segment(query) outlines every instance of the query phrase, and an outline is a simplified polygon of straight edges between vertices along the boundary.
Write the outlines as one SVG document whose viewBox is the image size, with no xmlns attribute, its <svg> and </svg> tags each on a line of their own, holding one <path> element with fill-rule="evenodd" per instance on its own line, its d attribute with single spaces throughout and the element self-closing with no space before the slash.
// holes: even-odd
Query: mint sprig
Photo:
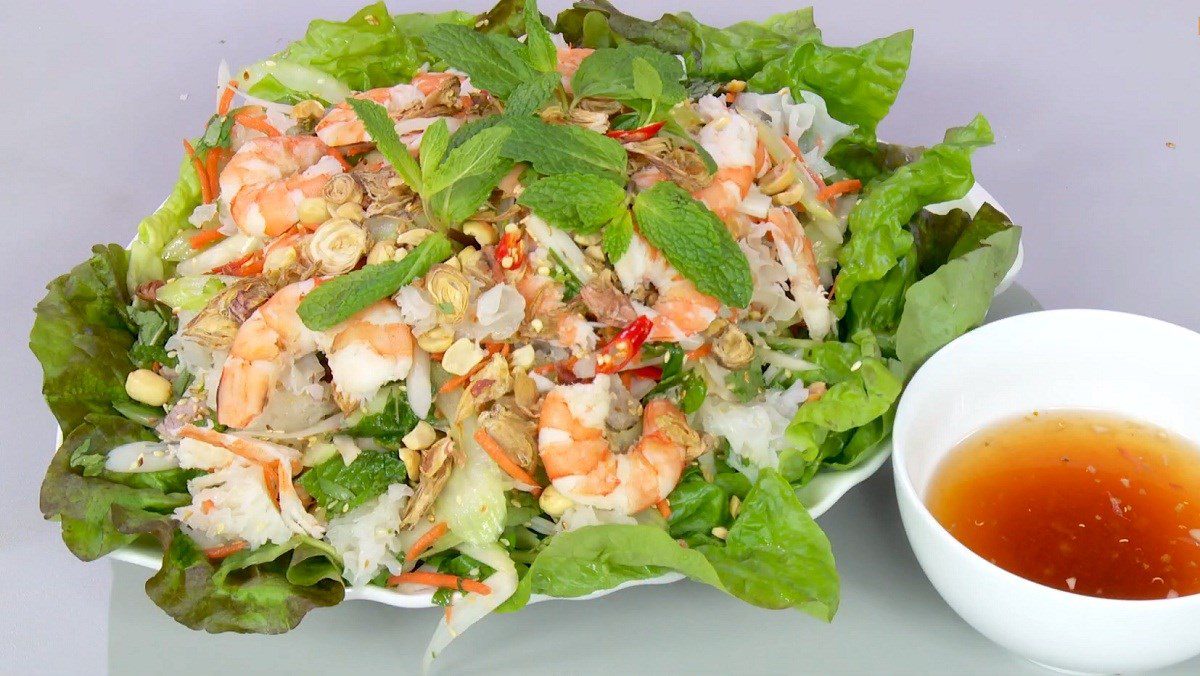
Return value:
<svg viewBox="0 0 1200 676">
<path fill-rule="evenodd" d="M 667 108 L 687 98 L 687 93 L 682 83 L 684 72 L 682 66 L 675 57 L 645 45 L 624 44 L 619 47 L 598 49 L 582 61 L 572 80 L 572 89 L 577 100 L 589 97 L 606 97 L 625 102 L 642 101 L 659 104 Z"/>
<path fill-rule="evenodd" d="M 747 258 L 719 218 L 703 204 L 673 182 L 662 182 L 636 196 L 633 209 L 639 231 L 651 245 L 660 250 L 674 268 L 693 283 L 700 292 L 714 297 L 731 307 L 747 307 L 751 299 L 753 284 Z"/>
<path fill-rule="evenodd" d="M 433 266 L 446 260 L 452 255 L 453 249 L 449 239 L 443 233 L 432 233 L 401 260 L 371 265 L 325 281 L 305 296 L 298 308 L 298 313 L 305 326 L 316 331 L 327 330 L 339 324 L 378 301 L 389 296 L 416 279 L 425 275 Z"/>
<path fill-rule="evenodd" d="M 529 185 L 518 199 L 518 203 L 531 209 L 536 215 L 558 229 L 577 234 L 590 234 L 598 231 L 625 211 L 626 193 L 622 187 L 610 180 L 589 174 L 567 173 L 548 176 Z"/>
<path fill-rule="evenodd" d="M 526 39 L 525 43 L 530 61 L 534 68 L 545 73 L 554 73 L 557 66 L 557 49 L 554 45 L 550 34 L 542 22 L 542 18 L 537 6 L 536 0 L 527 0 L 524 4 L 524 12 Z"/>
<path fill-rule="evenodd" d="M 377 147 L 406 183 L 421 196 L 426 212 L 436 221 L 447 226 L 457 225 L 475 213 L 513 163 L 501 155 L 501 148 L 511 131 L 503 127 L 486 128 L 464 143 L 451 147 L 451 137 L 445 119 L 439 120 L 430 126 L 423 135 L 419 153 L 420 165 L 411 155 L 396 133 L 393 123 L 384 106 L 362 99 L 347 99 L 376 143 Z"/>
<path fill-rule="evenodd" d="M 402 180 L 412 189 L 419 192 L 422 186 L 421 173 L 419 166 L 409 153 L 407 148 L 396 133 L 393 122 L 384 106 L 368 100 L 350 97 L 345 101 L 362 121 L 367 132 L 375 142 L 377 149 L 396 170 Z"/>
<path fill-rule="evenodd" d="M 427 48 L 436 56 L 451 66 L 467 73 L 475 86 L 488 91 L 503 99 L 507 99 L 516 87 L 534 77 L 538 72 L 530 62 L 525 45 L 513 38 L 501 35 L 480 33 L 464 26 L 444 24 L 435 27 L 424 37 Z"/>
</svg>

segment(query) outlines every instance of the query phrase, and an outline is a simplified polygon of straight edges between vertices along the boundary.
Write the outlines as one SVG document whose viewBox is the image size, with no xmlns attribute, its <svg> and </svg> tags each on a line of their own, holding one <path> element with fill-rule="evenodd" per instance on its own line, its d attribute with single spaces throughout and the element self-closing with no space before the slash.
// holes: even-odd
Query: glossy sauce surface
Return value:
<svg viewBox="0 0 1200 676">
<path fill-rule="evenodd" d="M 935 517 L 953 536 L 976 553 L 1008 571 L 1041 584 L 1076 593 L 1115 599 L 1158 599 L 1200 592 L 1200 448 L 1180 437 L 1149 424 L 1092 412 L 1039 412 L 984 429 L 963 442 L 940 463 L 930 483 L 925 501 Z"/>
</svg>

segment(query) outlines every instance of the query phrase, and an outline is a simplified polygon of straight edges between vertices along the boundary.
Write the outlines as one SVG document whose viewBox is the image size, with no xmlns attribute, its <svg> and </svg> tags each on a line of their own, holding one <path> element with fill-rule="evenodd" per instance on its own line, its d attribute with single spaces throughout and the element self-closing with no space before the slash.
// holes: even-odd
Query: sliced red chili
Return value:
<svg viewBox="0 0 1200 676">
<path fill-rule="evenodd" d="M 501 267 L 505 270 L 515 270 L 520 268 L 524 262 L 525 256 L 523 237 L 522 232 L 518 229 L 505 231 L 496 249 L 496 257 Z"/>
<path fill-rule="evenodd" d="M 645 141 L 655 136 L 662 128 L 665 124 L 665 120 L 634 129 L 628 130 L 609 130 L 606 135 L 622 142 L 636 142 Z"/>
<path fill-rule="evenodd" d="M 649 336 L 653 327 L 653 322 L 649 317 L 640 316 L 624 328 L 608 343 L 597 352 L 597 372 L 609 374 L 619 371 L 633 359 Z"/>
<path fill-rule="evenodd" d="M 627 374 L 631 377 L 638 377 L 657 381 L 661 379 L 663 371 L 660 366 L 650 365 L 621 371 L 622 376 Z"/>
</svg>

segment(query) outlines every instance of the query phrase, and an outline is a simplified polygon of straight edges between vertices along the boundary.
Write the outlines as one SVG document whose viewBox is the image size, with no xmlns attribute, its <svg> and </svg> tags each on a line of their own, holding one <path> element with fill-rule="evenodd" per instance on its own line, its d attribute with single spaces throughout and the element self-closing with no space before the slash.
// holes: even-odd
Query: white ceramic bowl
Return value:
<svg viewBox="0 0 1200 676">
<path fill-rule="evenodd" d="M 1150 422 L 1200 444 L 1200 334 L 1158 320 L 1108 311 L 1062 310 L 1028 314 L 1002 320 L 973 331 L 936 353 L 915 375 L 901 399 L 893 433 L 895 483 L 902 521 L 917 559 L 935 588 L 960 616 L 993 641 L 1037 663 L 1060 670 L 1090 673 L 1137 671 L 1167 666 L 1200 654 L 1200 595 L 1142 601 L 1100 599 L 1064 592 L 1023 579 L 977 556 L 942 528 L 922 501 L 938 462 L 963 439 L 990 423 L 1039 410 L 1066 409 L 1106 411 Z"/>
</svg>

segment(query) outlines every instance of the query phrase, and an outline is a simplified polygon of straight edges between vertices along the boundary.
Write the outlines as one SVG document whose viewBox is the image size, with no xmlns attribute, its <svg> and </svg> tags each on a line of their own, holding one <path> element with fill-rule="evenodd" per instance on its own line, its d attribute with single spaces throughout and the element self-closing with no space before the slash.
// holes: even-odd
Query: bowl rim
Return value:
<svg viewBox="0 0 1200 676">
<path fill-rule="evenodd" d="M 1123 610 L 1143 610 L 1155 605 L 1166 606 L 1200 605 L 1200 592 L 1162 599 L 1113 599 L 1074 593 L 1038 583 L 1006 570 L 970 549 L 951 534 L 932 514 L 924 500 L 918 493 L 907 470 L 908 451 L 901 436 L 896 433 L 911 422 L 914 393 L 927 386 L 922 375 L 928 365 L 938 359 L 953 359 L 957 350 L 976 342 L 996 339 L 992 334 L 1001 333 L 1013 324 L 1064 320 L 1070 318 L 1088 318 L 1132 323 L 1186 335 L 1200 346 L 1200 333 L 1161 319 L 1113 310 L 1071 308 L 1039 311 L 1017 315 L 986 324 L 959 337 L 939 350 L 922 365 L 906 385 L 899 402 L 890 440 L 892 448 L 892 465 L 898 503 L 907 503 L 914 508 L 909 512 L 941 543 L 947 545 L 954 556 L 983 566 L 983 570 L 1011 585 L 1069 603 L 1116 611 Z M 906 520 L 904 529 L 911 546 L 912 537 Z M 977 578 L 979 572 L 967 572 Z"/>
</svg>

